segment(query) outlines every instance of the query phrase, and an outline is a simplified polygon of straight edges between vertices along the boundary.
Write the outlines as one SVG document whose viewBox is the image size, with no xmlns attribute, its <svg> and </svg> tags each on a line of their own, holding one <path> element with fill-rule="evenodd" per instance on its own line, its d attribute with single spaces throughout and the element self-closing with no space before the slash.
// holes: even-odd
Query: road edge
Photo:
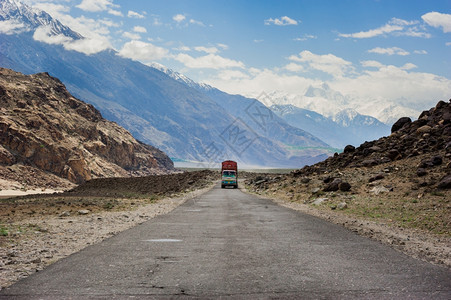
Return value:
<svg viewBox="0 0 451 300">
<path fill-rule="evenodd" d="M 419 230 L 400 228 L 395 228 L 389 224 L 371 221 L 348 216 L 330 211 L 321 210 L 304 204 L 293 202 L 288 202 L 281 199 L 274 198 L 267 196 L 253 193 L 249 191 L 242 185 L 239 189 L 248 194 L 264 199 L 270 200 L 278 205 L 310 215 L 341 226 L 357 234 L 377 241 L 409 256 L 432 264 L 446 268 L 451 269 L 451 248 L 448 241 L 444 241 L 436 236 Z"/>
</svg>

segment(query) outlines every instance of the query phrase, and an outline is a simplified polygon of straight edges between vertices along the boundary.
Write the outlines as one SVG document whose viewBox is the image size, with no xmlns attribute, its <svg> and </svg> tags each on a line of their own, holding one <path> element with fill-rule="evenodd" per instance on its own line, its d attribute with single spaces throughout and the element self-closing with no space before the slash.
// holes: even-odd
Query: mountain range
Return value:
<svg viewBox="0 0 451 300">
<path fill-rule="evenodd" d="M 250 109 L 254 112 L 265 112 L 268 116 L 265 126 L 271 130 L 266 131 L 260 126 L 256 127 L 260 135 L 268 135 L 272 138 L 281 135 L 284 131 L 280 118 L 293 127 L 300 128 L 317 137 L 333 147 L 342 149 L 347 145 L 359 145 L 363 142 L 379 138 L 390 134 L 390 126 L 381 122 L 377 119 L 373 117 L 360 114 L 355 110 L 350 108 L 342 110 L 330 117 L 326 117 L 314 111 L 300 108 L 290 104 L 282 105 L 271 104 L 271 102 L 263 102 L 268 99 L 263 97 L 262 102 L 239 95 L 231 95 L 223 92 L 209 85 L 202 83 L 197 83 L 182 74 L 169 69 L 159 64 L 154 63 L 152 66 L 164 72 L 176 80 L 196 89 L 206 94 L 231 114 L 244 119 L 249 123 L 255 122 L 256 119 L 250 115 Z M 306 94 L 313 97 L 315 94 L 324 97 L 332 98 L 340 100 L 345 98 L 340 93 L 332 91 L 325 83 L 322 89 L 309 88 Z"/>
<path fill-rule="evenodd" d="M 287 105 L 272 105 L 270 108 L 274 113 L 282 118 L 289 124 L 296 127 L 302 128 L 328 143 L 330 145 L 334 147 L 343 149 L 347 145 L 359 145 L 363 142 L 379 138 L 390 134 L 390 128 L 389 126 L 370 116 L 366 116 L 359 114 L 354 109 L 346 109 L 341 111 L 332 117 L 328 118 L 320 114 L 310 110 L 304 109 L 289 104 Z"/>
<path fill-rule="evenodd" d="M 1 66 L 28 74 L 40 72 L 46 72 L 60 79 L 74 96 L 94 105 L 105 118 L 116 122 L 128 130 L 138 139 L 159 148 L 175 159 L 192 161 L 217 162 L 225 158 L 232 158 L 249 165 L 257 166 L 298 167 L 319 161 L 331 154 L 328 144 L 301 129 L 288 125 L 282 118 L 276 118 L 267 129 L 261 127 L 261 122 L 248 122 L 253 118 L 240 114 L 231 114 L 253 102 L 259 107 L 264 107 L 254 99 L 239 98 L 246 103 L 233 103 L 233 107 L 226 108 L 217 104 L 220 100 L 212 98 L 210 92 L 219 92 L 214 89 L 200 89 L 174 79 L 164 72 L 136 61 L 120 57 L 117 52 L 112 49 L 89 55 L 67 49 L 63 45 L 46 43 L 36 40 L 35 33 L 43 28 L 52 28 L 46 31 L 49 37 L 66 38 L 77 40 L 84 38 L 44 12 L 36 10 L 15 0 L 5 0 L 0 3 L 0 21 L 12 21 L 21 29 L 11 34 L 0 34 L 0 54 Z"/>
<path fill-rule="evenodd" d="M 256 99 L 226 93 L 206 84 L 198 83 L 179 73 L 158 64 L 146 65 L 120 56 L 112 49 L 89 55 L 75 51 L 66 44 L 44 42 L 36 36 L 38 32 L 44 32 L 49 39 L 83 41 L 83 37 L 45 12 L 32 8 L 15 0 L 0 1 L 0 21 L 13 23 L 13 31 L 0 33 L 0 66 L 16 70 L 28 74 L 47 72 L 60 79 L 74 96 L 94 105 L 108 119 L 116 122 L 128 130 L 137 138 L 166 152 L 173 160 L 214 164 L 224 159 L 234 159 L 251 166 L 298 167 L 319 161 L 349 144 L 354 145 L 389 134 L 389 124 L 397 117 L 406 113 L 406 108 L 378 106 L 385 124 L 373 117 L 357 113 L 366 107 L 348 108 L 354 104 L 353 99 L 333 90 L 326 84 L 308 88 L 303 96 L 295 96 L 277 92 L 268 95 L 264 94 Z"/>
<path fill-rule="evenodd" d="M 421 112 L 403 105 L 402 98 L 395 102 L 384 99 L 367 99 L 367 101 L 362 101 L 349 95 L 344 95 L 333 89 L 326 83 L 315 86 L 310 85 L 303 94 L 291 94 L 280 91 L 274 91 L 270 93 L 264 93 L 257 96 L 257 99 L 269 107 L 273 105 L 292 105 L 296 107 L 313 111 L 332 119 L 339 111 L 352 109 L 358 114 L 370 116 L 390 126 L 401 117 L 409 116 L 413 119 Z"/>
</svg>

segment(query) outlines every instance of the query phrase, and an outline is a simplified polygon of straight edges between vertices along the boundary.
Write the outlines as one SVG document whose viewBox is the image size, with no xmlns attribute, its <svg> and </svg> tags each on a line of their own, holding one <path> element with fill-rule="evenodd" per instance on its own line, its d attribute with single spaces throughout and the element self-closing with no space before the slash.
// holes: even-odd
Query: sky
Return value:
<svg viewBox="0 0 451 300">
<path fill-rule="evenodd" d="M 148 64 L 157 62 L 187 76 L 196 81 L 210 84 L 229 93 L 255 96 L 263 92 L 281 91 L 290 94 L 302 94 L 309 85 L 318 85 L 326 81 L 334 90 L 363 99 L 388 99 L 395 101 L 402 99 L 417 108 L 429 108 L 430 103 L 451 98 L 451 0 L 331 0 L 327 1 L 299 0 L 294 1 L 272 0 L 88 0 L 22 0 L 45 11 L 85 37 L 91 42 L 72 47 L 89 55 L 110 48 L 117 50 L 118 55 Z"/>
</svg>

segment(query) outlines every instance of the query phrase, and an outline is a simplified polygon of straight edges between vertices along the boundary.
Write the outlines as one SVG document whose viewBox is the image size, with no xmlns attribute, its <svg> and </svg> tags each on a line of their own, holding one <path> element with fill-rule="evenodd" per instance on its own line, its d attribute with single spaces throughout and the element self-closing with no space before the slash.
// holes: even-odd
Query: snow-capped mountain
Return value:
<svg viewBox="0 0 451 300">
<path fill-rule="evenodd" d="M 340 103 L 331 112 L 331 116 L 327 117 L 312 110 L 302 109 L 292 105 L 277 104 L 277 105 L 271 104 L 271 97 L 260 97 L 258 104 L 253 104 L 262 106 L 265 105 L 271 109 L 278 118 L 274 117 L 274 121 L 271 126 L 278 129 L 273 131 L 277 135 L 284 131 L 280 126 L 280 118 L 290 125 L 312 134 L 334 147 L 339 148 L 344 148 L 347 144 L 358 145 L 366 141 L 376 139 L 386 135 L 390 134 L 390 127 L 373 117 L 359 114 L 357 111 L 351 108 L 339 110 L 350 100 L 338 92 L 334 91 L 325 83 L 316 88 L 311 86 L 307 89 L 305 95 L 313 104 L 315 100 L 322 99 L 334 99 L 334 103 Z M 152 64 L 152 66 L 164 72 L 176 80 L 196 89 L 208 95 L 228 112 L 243 119 L 248 123 L 253 123 L 252 119 L 246 113 L 246 109 L 255 100 L 238 95 L 229 95 L 209 85 L 195 82 L 182 74 L 167 68 L 159 64 Z M 283 97 L 278 99 L 280 103 L 292 101 L 293 98 Z M 332 114 L 334 110 L 340 112 Z M 264 111 L 260 106 L 259 110 Z"/>
<path fill-rule="evenodd" d="M 317 87 L 309 86 L 306 90 L 303 95 L 288 94 L 281 91 L 275 91 L 266 94 L 264 93 L 260 95 L 256 98 L 269 107 L 273 105 L 293 105 L 297 107 L 309 110 L 314 111 L 327 117 L 331 117 L 339 111 L 348 106 L 351 101 L 348 97 L 343 96 L 342 94 L 331 89 L 327 83 L 324 83 Z"/>
<path fill-rule="evenodd" d="M 0 29 L 0 66 L 28 74 L 40 72 L 47 72 L 51 75 L 60 79 L 74 96 L 91 104 L 101 111 L 102 115 L 127 129 L 138 139 L 159 148 L 174 158 L 182 160 L 216 162 L 229 158 L 237 160 L 248 165 L 296 168 L 325 159 L 330 152 L 315 149 L 329 147 L 326 143 L 306 132 L 291 126 L 281 119 L 279 123 L 263 132 L 258 123 L 245 122 L 238 114 L 217 104 L 228 98 L 240 112 L 251 103 L 252 99 L 238 98 L 224 93 L 215 95 L 216 89 L 197 83 L 182 75 L 160 66 L 156 68 L 119 56 L 117 52 L 111 49 L 89 55 L 69 49 L 63 45 L 48 42 L 35 38 L 35 33 L 43 26 L 55 29 L 48 33 L 73 39 L 82 37 L 47 14 L 12 0 L 2 1 L 0 9 L 2 17 L 1 22 L 9 22 L 24 30 L 9 32 Z M 293 152 L 294 147 L 300 148 L 301 152 Z M 239 132 L 240 136 L 232 135 Z"/>
<path fill-rule="evenodd" d="M 81 35 L 73 31 L 68 27 L 62 24 L 57 20 L 52 18 L 49 14 L 41 10 L 35 9 L 17 0 L 2 0 L 0 3 L 0 21 L 14 21 L 16 26 L 16 31 L 30 31 L 42 26 L 49 28 L 49 35 L 63 35 L 74 40 L 83 38 Z"/>
<path fill-rule="evenodd" d="M 371 116 L 388 125 L 392 124 L 401 117 L 408 116 L 414 119 L 421 112 L 402 105 L 402 101 L 390 101 L 382 99 L 359 99 L 350 95 L 344 95 L 339 92 L 334 90 L 326 83 L 323 83 L 318 86 L 309 86 L 302 95 L 294 95 L 279 91 L 274 91 L 270 93 L 258 95 L 258 99 L 267 106 L 278 105 L 293 105 L 299 108 L 310 110 L 321 114 L 327 117 L 333 118 L 339 112 L 345 109 L 351 109 L 359 114 Z"/>
<path fill-rule="evenodd" d="M 339 148 L 343 148 L 349 144 L 357 146 L 366 141 L 373 140 L 390 134 L 390 127 L 374 118 L 370 116 L 361 115 L 352 109 L 346 109 L 329 118 L 310 110 L 302 109 L 292 105 L 272 105 L 271 110 L 286 121 L 291 125 L 305 130 L 313 134 L 330 145 Z"/>
</svg>

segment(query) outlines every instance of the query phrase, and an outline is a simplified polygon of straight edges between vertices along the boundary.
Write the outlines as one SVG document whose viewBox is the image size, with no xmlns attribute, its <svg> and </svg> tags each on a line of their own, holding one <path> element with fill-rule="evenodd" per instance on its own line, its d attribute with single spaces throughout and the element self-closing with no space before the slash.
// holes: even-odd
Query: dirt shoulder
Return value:
<svg viewBox="0 0 451 300">
<path fill-rule="evenodd" d="M 149 187 L 153 183 L 158 186 L 161 178 L 157 176 L 141 179 L 142 184 L 130 185 L 112 184 L 111 190 L 118 195 L 114 196 L 103 195 L 93 187 L 98 187 L 109 181 L 102 180 L 96 183 L 91 183 L 92 187 L 79 187 L 76 192 L 53 195 L 37 195 L 4 199 L 0 199 L 0 289 L 4 288 L 19 280 L 43 269 L 47 266 L 90 245 L 97 243 L 118 233 L 140 224 L 159 215 L 168 213 L 183 203 L 190 200 L 211 189 L 217 181 L 216 173 L 207 171 L 168 175 L 164 179 L 167 184 L 152 192 Z M 119 182 L 124 182 L 123 179 L 115 179 Z M 176 190 L 172 185 L 179 185 Z"/>
</svg>

